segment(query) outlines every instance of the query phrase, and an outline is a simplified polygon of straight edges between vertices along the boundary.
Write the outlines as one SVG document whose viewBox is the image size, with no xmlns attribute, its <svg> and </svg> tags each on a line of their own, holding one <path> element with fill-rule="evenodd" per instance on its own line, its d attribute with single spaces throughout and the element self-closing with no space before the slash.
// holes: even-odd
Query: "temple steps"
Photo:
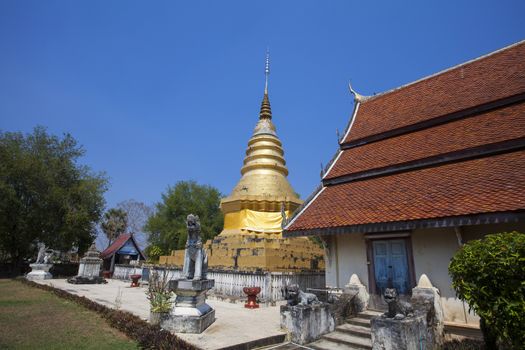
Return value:
<svg viewBox="0 0 525 350">
<path fill-rule="evenodd" d="M 372 318 L 381 315 L 381 312 L 371 311 L 368 310 L 360 313 L 355 317 L 347 319 L 345 324 L 336 327 L 335 331 L 328 334 L 323 335 L 321 339 L 307 345 L 308 348 L 319 350 L 326 350 L 343 349 L 354 350 L 352 349 L 367 350 L 372 349 L 370 322 Z"/>
<path fill-rule="evenodd" d="M 357 317 L 362 318 L 369 320 L 373 319 L 372 318 L 381 316 L 384 312 L 371 310 L 366 310 L 366 311 L 358 313 Z M 349 318 L 350 321 L 353 318 Z"/>
<path fill-rule="evenodd" d="M 358 316 L 359 317 L 351 318 L 347 319 L 346 321 L 347 323 L 352 325 L 370 328 L 370 319 Z"/>
<path fill-rule="evenodd" d="M 316 342 L 309 344 L 309 347 L 320 350 L 331 349 L 343 348 L 350 349 L 360 349 L 365 350 L 372 349 L 372 345 L 371 340 L 363 337 L 351 335 L 337 331 L 331 333 L 324 336 Z"/>
<path fill-rule="evenodd" d="M 337 327 L 336 330 L 337 331 L 348 334 L 371 339 L 371 335 L 370 328 L 368 327 L 358 326 L 350 324 L 344 324 L 342 325 Z"/>
</svg>

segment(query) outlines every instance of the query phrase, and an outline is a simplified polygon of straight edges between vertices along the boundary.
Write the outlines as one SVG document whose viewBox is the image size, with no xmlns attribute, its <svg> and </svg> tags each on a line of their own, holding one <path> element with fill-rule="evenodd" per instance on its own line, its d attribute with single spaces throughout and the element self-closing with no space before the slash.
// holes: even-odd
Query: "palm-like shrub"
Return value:
<svg viewBox="0 0 525 350">
<path fill-rule="evenodd" d="M 152 312 L 159 313 L 169 312 L 171 309 L 173 303 L 172 299 L 173 293 L 169 289 L 168 271 L 165 269 L 161 272 L 156 270 L 152 270 L 149 278 L 149 284 L 147 292 L 146 290 L 147 297 L 150 302 L 150 309 Z"/>
</svg>

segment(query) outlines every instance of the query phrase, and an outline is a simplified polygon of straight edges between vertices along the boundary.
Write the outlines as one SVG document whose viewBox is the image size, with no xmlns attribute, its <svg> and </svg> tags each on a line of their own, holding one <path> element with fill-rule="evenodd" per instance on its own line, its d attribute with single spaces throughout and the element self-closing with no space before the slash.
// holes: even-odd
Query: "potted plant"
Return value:
<svg viewBox="0 0 525 350">
<path fill-rule="evenodd" d="M 172 298 L 173 294 L 169 289 L 168 271 L 165 269 L 161 272 L 153 270 L 150 275 L 148 290 L 146 291 L 147 297 L 150 302 L 150 323 L 154 325 L 160 324 L 162 320 L 167 318 L 172 307 L 173 302 Z"/>
</svg>

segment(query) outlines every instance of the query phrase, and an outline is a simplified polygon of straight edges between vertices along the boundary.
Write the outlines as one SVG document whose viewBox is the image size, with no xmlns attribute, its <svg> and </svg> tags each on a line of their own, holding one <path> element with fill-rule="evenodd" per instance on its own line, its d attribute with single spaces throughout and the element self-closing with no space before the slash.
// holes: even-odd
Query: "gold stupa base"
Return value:
<svg viewBox="0 0 525 350">
<path fill-rule="evenodd" d="M 324 251 L 320 246 L 305 237 L 283 239 L 280 234 L 256 233 L 244 232 L 240 233 L 224 232 L 205 244 L 208 256 L 208 266 L 212 269 L 244 271 L 259 271 L 286 272 L 316 270 L 324 270 Z M 184 250 L 174 250 L 170 256 L 161 256 L 158 263 L 183 267 Z"/>
</svg>

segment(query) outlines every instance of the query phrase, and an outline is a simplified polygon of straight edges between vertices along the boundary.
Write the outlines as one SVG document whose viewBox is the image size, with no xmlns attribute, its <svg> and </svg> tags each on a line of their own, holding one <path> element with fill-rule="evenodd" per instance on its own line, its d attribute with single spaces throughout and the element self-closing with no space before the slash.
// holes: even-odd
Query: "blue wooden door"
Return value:
<svg viewBox="0 0 525 350">
<path fill-rule="evenodd" d="M 408 294 L 410 286 L 409 279 L 408 263 L 407 258 L 405 240 L 373 240 L 374 269 L 377 291 L 383 295 L 384 289 L 391 285 L 396 288 L 399 294 Z"/>
</svg>

